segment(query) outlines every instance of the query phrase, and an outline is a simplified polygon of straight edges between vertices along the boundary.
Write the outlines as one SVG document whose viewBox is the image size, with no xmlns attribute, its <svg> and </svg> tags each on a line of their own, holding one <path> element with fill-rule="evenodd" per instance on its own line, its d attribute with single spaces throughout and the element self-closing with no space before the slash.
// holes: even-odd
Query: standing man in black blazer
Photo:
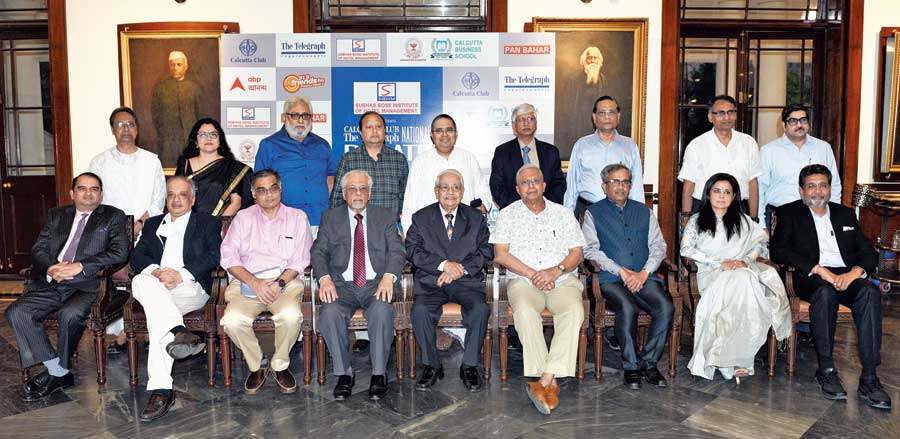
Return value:
<svg viewBox="0 0 900 439">
<path fill-rule="evenodd" d="M 481 350 L 491 309 L 486 303 L 483 270 L 484 263 L 492 258 L 492 245 L 488 242 L 489 232 L 483 216 L 479 210 L 460 203 L 464 193 L 464 184 L 462 174 L 452 168 L 437 174 L 434 191 L 438 201 L 414 213 L 405 241 L 407 256 L 414 266 L 415 295 L 411 315 L 412 324 L 423 358 L 424 369 L 416 385 L 418 390 L 426 390 L 444 376 L 436 345 L 436 328 L 446 302 L 455 302 L 461 306 L 464 325 L 466 329 L 465 349 L 459 374 L 466 388 L 473 392 L 481 390 L 481 376 L 478 370 Z"/>
<path fill-rule="evenodd" d="M 72 356 L 84 330 L 85 323 L 100 286 L 99 272 L 105 268 L 122 266 L 128 259 L 129 243 L 125 228 L 125 214 L 119 209 L 101 204 L 103 191 L 101 178 L 87 171 L 74 178 L 70 194 L 75 204 L 49 209 L 47 220 L 31 250 L 33 266 L 30 279 L 25 280 L 25 293 L 6 309 L 5 316 L 16 335 L 22 367 L 27 368 L 42 362 L 48 369 L 30 379 L 24 386 L 24 401 L 35 401 L 74 384 L 74 375 L 69 371 Z M 44 317 L 56 311 L 59 324 L 57 350 L 53 349 L 42 325 Z"/>
<path fill-rule="evenodd" d="M 151 421 L 164 415 L 174 403 L 171 370 L 175 359 L 182 359 L 200 352 L 206 346 L 201 338 L 184 327 L 183 315 L 201 308 L 207 303 L 212 286 L 212 272 L 219 263 L 221 239 L 221 221 L 216 217 L 192 211 L 196 194 L 196 187 L 193 181 L 183 176 L 176 176 L 169 179 L 166 192 L 166 214 L 152 217 L 146 220 L 141 237 L 134 250 L 131 265 L 136 275 L 131 282 L 134 298 L 144 307 L 150 340 L 147 364 L 148 374 L 147 390 L 151 392 L 149 401 L 140 415 L 141 421 Z"/>
<path fill-rule="evenodd" d="M 828 168 L 815 163 L 801 169 L 799 179 L 801 200 L 786 204 L 778 208 L 774 235 L 771 243 L 772 257 L 775 262 L 791 266 L 795 269 L 793 281 L 799 295 L 810 303 L 810 325 L 819 364 L 815 377 L 823 394 L 827 399 L 844 400 L 847 396 L 837 372 L 832 355 L 838 307 L 842 304 L 851 308 L 857 329 L 858 347 L 862 368 L 857 395 L 874 408 L 891 409 L 891 400 L 876 375 L 876 368 L 880 361 L 882 330 L 882 309 L 880 292 L 867 278 L 875 273 L 878 256 L 870 241 L 863 235 L 853 210 L 838 204 L 829 202 L 832 176 Z"/>
<path fill-rule="evenodd" d="M 555 203 L 562 204 L 566 188 L 566 179 L 562 171 L 559 149 L 553 145 L 536 139 L 537 123 L 534 106 L 526 102 L 515 107 L 512 112 L 512 129 L 517 138 L 496 147 L 492 163 L 489 183 L 492 196 L 499 210 L 520 199 L 516 187 L 516 172 L 526 163 L 533 163 L 539 165 L 547 186 L 544 196 Z"/>
</svg>

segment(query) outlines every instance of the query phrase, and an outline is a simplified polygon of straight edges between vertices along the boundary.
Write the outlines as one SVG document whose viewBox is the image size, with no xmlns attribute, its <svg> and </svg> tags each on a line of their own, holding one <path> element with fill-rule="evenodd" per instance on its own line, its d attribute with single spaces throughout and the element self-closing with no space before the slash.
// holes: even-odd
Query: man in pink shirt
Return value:
<svg viewBox="0 0 900 439">
<path fill-rule="evenodd" d="M 296 381 L 288 369 L 290 352 L 299 335 L 302 317 L 300 300 L 303 292 L 303 284 L 298 277 L 309 263 L 312 237 L 307 215 L 301 210 L 286 206 L 281 203 L 282 186 L 280 176 L 272 169 L 263 169 L 253 175 L 251 186 L 255 205 L 238 212 L 235 216 L 222 243 L 221 252 L 221 264 L 233 277 L 225 291 L 226 308 L 221 324 L 227 334 L 242 351 L 250 372 L 245 384 L 246 393 L 257 393 L 265 382 L 267 369 L 262 367 L 262 352 L 252 326 L 255 316 L 269 310 L 275 323 L 275 348 L 270 364 L 275 379 L 282 393 L 296 392 Z"/>
</svg>

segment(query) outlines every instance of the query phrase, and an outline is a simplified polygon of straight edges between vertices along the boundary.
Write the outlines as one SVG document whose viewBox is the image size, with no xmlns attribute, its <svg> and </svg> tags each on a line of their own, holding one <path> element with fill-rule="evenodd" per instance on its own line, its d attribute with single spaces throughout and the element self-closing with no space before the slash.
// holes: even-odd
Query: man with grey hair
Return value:
<svg viewBox="0 0 900 439">
<path fill-rule="evenodd" d="M 323 211 L 328 208 L 329 195 L 333 187 L 337 166 L 337 160 L 328 142 L 321 137 L 311 132 L 314 118 L 312 104 L 308 98 L 296 94 L 287 99 L 284 104 L 284 111 L 281 116 L 282 129 L 261 141 L 255 160 L 254 170 L 273 169 L 279 173 L 284 182 L 282 200 L 285 205 L 303 210 L 309 219 L 314 237 L 317 231 Z"/>
<path fill-rule="evenodd" d="M 533 163 L 539 166 L 547 186 L 544 196 L 555 203 L 562 204 L 566 188 L 566 181 L 561 167 L 560 152 L 556 146 L 536 139 L 537 125 L 536 111 L 534 106 L 528 103 L 523 103 L 516 106 L 512 112 L 511 124 L 515 138 L 496 147 L 491 167 L 490 186 L 492 196 L 498 208 L 502 209 L 520 198 L 516 190 L 515 174 L 524 164 Z"/>
<path fill-rule="evenodd" d="M 355 372 L 351 366 L 348 348 L 348 324 L 357 309 L 363 309 L 371 341 L 370 352 L 372 374 L 368 396 L 373 400 L 383 399 L 387 391 L 386 368 L 392 342 L 394 309 L 391 303 L 405 263 L 405 255 L 396 224 L 396 215 L 388 209 L 369 204 L 373 180 L 365 170 L 353 170 L 344 175 L 341 184 L 345 204 L 331 208 L 322 213 L 322 225 L 312 249 L 312 266 L 319 285 L 319 298 L 323 304 L 319 310 L 318 327 L 324 338 L 333 360 L 333 369 L 338 381 L 334 389 L 334 398 L 341 401 L 350 397 L 355 380 Z"/>
<path fill-rule="evenodd" d="M 174 167 L 178 155 L 184 147 L 193 124 L 199 119 L 202 112 L 200 106 L 201 88 L 197 82 L 186 76 L 189 66 L 185 53 L 181 51 L 171 51 L 168 57 L 168 64 L 169 76 L 158 83 L 153 89 L 151 102 L 151 115 L 157 138 L 156 152 L 160 155 L 161 161 L 168 167 Z"/>
<path fill-rule="evenodd" d="M 203 307 L 207 303 L 212 286 L 212 272 L 219 265 L 221 238 L 221 222 L 213 216 L 192 212 L 196 193 L 194 182 L 182 176 L 174 176 L 167 181 L 166 201 L 167 213 L 149 218 L 146 222 L 140 239 L 133 252 L 131 265 L 136 275 L 132 281 L 133 296 L 143 307 L 150 339 L 147 363 L 148 381 L 146 388 L 151 394 L 148 402 L 140 416 L 141 421 L 151 421 L 164 415 L 174 403 L 173 381 L 171 371 L 175 359 L 181 359 L 200 352 L 206 346 L 200 337 L 185 328 L 182 316 Z"/>
<path fill-rule="evenodd" d="M 586 242 L 584 256 L 601 270 L 599 276 L 600 292 L 611 310 L 616 313 L 615 333 L 621 344 L 625 386 L 633 390 L 640 389 L 642 379 L 655 386 L 666 387 L 668 382 L 659 372 L 656 366 L 665 346 L 667 333 L 672 323 L 674 307 L 671 299 L 664 289 L 662 280 L 654 274 L 666 256 L 666 245 L 655 217 L 645 204 L 629 199 L 631 173 L 626 166 L 617 163 L 608 165 L 601 171 L 602 187 L 607 197 L 587 207 L 582 228 Z M 637 316 L 640 309 L 651 315 L 652 321 L 643 351 L 637 354 L 634 337 L 637 327 Z"/>
<path fill-rule="evenodd" d="M 414 267 L 415 294 L 411 314 L 411 320 L 418 344 L 422 351 L 424 369 L 416 385 L 418 390 L 427 390 L 445 375 L 438 354 L 435 329 L 442 314 L 444 303 L 459 303 L 466 332 L 460 377 L 465 387 L 473 392 L 481 390 L 481 375 L 478 368 L 490 310 L 486 302 L 483 265 L 492 258 L 493 252 L 488 240 L 489 234 L 485 219 L 479 210 L 462 203 L 465 190 L 463 176 L 454 169 L 447 169 L 437 175 L 434 192 L 437 202 L 423 208 L 414 214 L 405 241 L 407 257 Z"/>
</svg>

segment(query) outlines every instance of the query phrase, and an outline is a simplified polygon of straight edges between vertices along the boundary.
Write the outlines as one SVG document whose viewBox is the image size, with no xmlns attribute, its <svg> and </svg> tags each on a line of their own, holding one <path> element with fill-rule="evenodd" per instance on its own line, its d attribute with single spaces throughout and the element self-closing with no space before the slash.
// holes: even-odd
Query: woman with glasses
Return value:
<svg viewBox="0 0 900 439">
<path fill-rule="evenodd" d="M 766 340 L 769 328 L 773 328 L 779 341 L 786 339 L 791 334 L 791 314 L 785 289 L 776 269 L 757 261 L 757 257 L 767 257 L 768 237 L 762 227 L 740 211 L 741 194 L 737 180 L 728 173 L 716 173 L 708 179 L 704 188 L 699 212 L 691 216 L 685 228 L 681 242 L 681 256 L 693 259 L 698 267 L 697 279 L 701 297 L 695 311 L 694 352 L 687 366 L 692 374 L 712 380 L 717 370 L 727 379 L 754 375 L 754 356 Z"/>
<path fill-rule="evenodd" d="M 246 165 L 236 160 L 227 143 L 224 132 L 218 121 L 210 118 L 203 118 L 196 122 L 190 132 L 187 146 L 179 157 L 176 166 L 176 175 L 183 175 L 195 182 L 197 189 L 194 211 L 219 216 L 232 216 L 239 210 L 253 204 L 253 199 L 250 193 L 252 170 Z"/>
</svg>

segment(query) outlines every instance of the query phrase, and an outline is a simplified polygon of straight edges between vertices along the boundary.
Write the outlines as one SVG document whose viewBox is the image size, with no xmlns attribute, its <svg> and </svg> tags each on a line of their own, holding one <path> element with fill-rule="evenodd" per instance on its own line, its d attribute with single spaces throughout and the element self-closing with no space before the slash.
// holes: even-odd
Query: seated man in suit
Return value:
<svg viewBox="0 0 900 439">
<path fill-rule="evenodd" d="M 668 383 L 655 366 L 663 352 L 668 331 L 673 319 L 674 305 L 655 272 L 666 255 L 666 245 L 655 217 L 646 205 L 629 199 L 631 176 L 629 169 L 621 164 L 610 164 L 601 171 L 602 187 L 607 197 L 587 207 L 582 228 L 586 241 L 584 255 L 602 270 L 599 274 L 600 290 L 610 309 L 616 313 L 615 330 L 617 338 L 621 342 L 625 385 L 634 391 L 641 387 L 642 376 L 649 384 L 665 388 Z M 635 340 L 638 312 L 642 309 L 651 314 L 652 320 L 647 341 L 641 353 L 637 355 Z"/>
<path fill-rule="evenodd" d="M 533 163 L 522 166 L 517 174 L 517 191 L 522 198 L 501 211 L 489 242 L 494 243 L 495 261 L 507 268 L 509 302 L 513 310 L 515 326 L 523 345 L 524 375 L 540 379 L 526 384 L 527 395 L 540 413 L 547 414 L 558 405 L 559 386 L 556 377 L 569 377 L 575 375 L 579 335 L 584 318 L 582 295 L 584 287 L 575 270 L 583 259 L 584 237 L 572 211 L 543 197 L 546 185 L 539 167 Z M 554 334 L 549 351 L 545 342 L 541 315 L 546 307 L 554 316 Z"/>
<path fill-rule="evenodd" d="M 368 173 L 362 170 L 354 170 L 345 174 L 340 182 L 346 206 L 338 206 L 324 211 L 318 235 L 312 250 L 312 265 L 319 282 L 319 297 L 323 304 L 319 310 L 318 327 L 326 342 L 333 361 L 333 369 L 338 381 L 334 389 L 334 397 L 340 401 L 351 396 L 356 374 L 351 367 L 348 349 L 348 327 L 350 319 L 358 308 L 362 308 L 368 325 L 372 374 L 369 390 L 370 400 L 382 399 L 387 392 L 386 367 L 392 343 L 394 310 L 391 302 L 405 262 L 404 249 L 396 226 L 396 215 L 389 209 L 368 205 L 373 182 Z"/>
<path fill-rule="evenodd" d="M 262 366 L 263 355 L 253 328 L 254 319 L 262 312 L 270 311 L 275 327 L 275 346 L 270 365 L 281 393 L 292 393 L 296 391 L 296 382 L 289 369 L 291 349 L 298 339 L 302 324 L 301 299 L 304 287 L 299 276 L 309 264 L 312 233 L 307 216 L 302 210 L 286 206 L 281 203 L 282 181 L 276 171 L 264 169 L 254 173 L 250 183 L 255 205 L 237 212 L 221 245 L 221 265 L 233 277 L 225 291 L 226 308 L 220 323 L 226 333 L 242 351 L 250 372 L 245 384 L 245 391 L 250 394 L 256 394 L 266 381 L 267 367 Z"/>
<path fill-rule="evenodd" d="M 192 212 L 196 191 L 195 182 L 181 175 L 168 179 L 166 198 L 167 214 L 155 216 L 146 220 L 141 237 L 134 250 L 131 265 L 136 275 L 132 281 L 132 294 L 144 309 L 150 341 L 147 363 L 148 377 L 147 390 L 151 392 L 149 401 L 140 415 L 141 421 L 151 421 L 165 415 L 174 402 L 173 382 L 171 374 L 174 359 L 182 359 L 200 352 L 206 346 L 202 339 L 184 327 L 183 315 L 202 308 L 207 303 L 212 286 L 212 272 L 219 264 L 221 237 L 221 220 L 206 214 Z"/>
<path fill-rule="evenodd" d="M 821 391 L 827 399 L 846 400 L 847 394 L 843 387 L 832 357 L 838 307 L 842 304 L 851 308 L 857 331 L 858 347 L 862 370 L 859 380 L 858 396 L 874 408 L 891 409 L 891 400 L 876 375 L 876 368 L 880 361 L 882 330 L 882 308 L 880 291 L 866 278 L 875 273 L 878 256 L 870 241 L 863 234 L 853 210 L 836 203 L 829 203 L 832 175 L 828 168 L 818 163 L 801 168 L 799 179 L 801 199 L 778 207 L 770 253 L 774 262 L 794 267 L 793 282 L 800 297 L 809 302 L 810 327 L 818 359 L 816 378 Z"/>
<path fill-rule="evenodd" d="M 87 171 L 79 175 L 73 180 L 70 194 L 75 204 L 50 209 L 47 214 L 47 220 L 31 250 L 33 265 L 30 279 L 25 281 L 25 293 L 6 309 L 5 316 L 16 336 L 22 368 L 27 368 L 42 362 L 48 369 L 32 378 L 24 386 L 24 401 L 35 401 L 74 384 L 74 376 L 70 371 L 71 359 L 85 328 L 85 324 L 100 287 L 98 272 L 106 268 L 117 267 L 127 263 L 130 237 L 126 236 L 125 215 L 121 210 L 101 204 L 103 191 L 101 178 Z M 56 352 L 52 347 L 43 327 L 43 319 L 53 312 L 57 313 L 59 325 Z"/>
<path fill-rule="evenodd" d="M 489 232 L 483 216 L 479 210 L 460 203 L 465 189 L 462 175 L 453 168 L 438 173 L 434 191 L 438 201 L 414 213 L 405 241 L 407 256 L 414 266 L 415 295 L 411 315 L 412 325 L 423 356 L 424 369 L 416 385 L 417 389 L 425 390 L 433 386 L 438 378 L 443 378 L 443 371 L 437 351 L 435 330 L 442 313 L 443 303 L 452 302 L 460 304 L 466 333 L 460 376 L 466 388 L 473 392 L 481 390 L 481 375 L 478 370 L 490 309 L 485 301 L 483 264 L 492 258 L 492 248 L 488 242 Z"/>
</svg>

